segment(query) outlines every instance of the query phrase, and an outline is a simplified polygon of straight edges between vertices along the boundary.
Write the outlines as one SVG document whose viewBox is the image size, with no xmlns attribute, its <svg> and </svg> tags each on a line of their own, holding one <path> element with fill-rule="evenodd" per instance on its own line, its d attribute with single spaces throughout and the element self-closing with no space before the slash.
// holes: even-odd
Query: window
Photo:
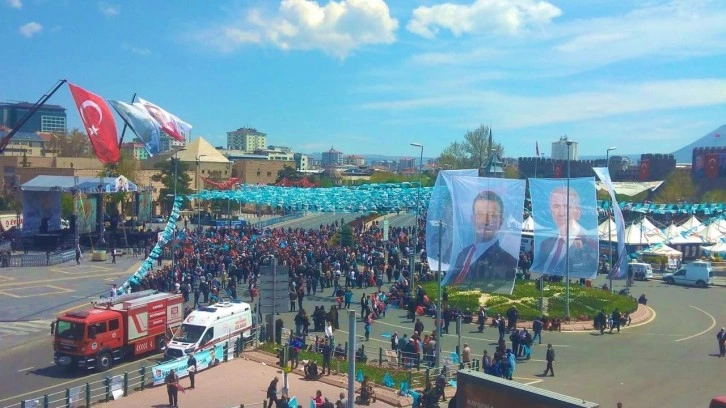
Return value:
<svg viewBox="0 0 726 408">
<path fill-rule="evenodd" d="M 260 174 L 262 173 L 258 170 L 256 174 L 258 176 L 262 175 Z"/>
<path fill-rule="evenodd" d="M 268 171 L 267 174 L 268 178 L 269 177 L 273 174 L 272 173 Z"/>
<path fill-rule="evenodd" d="M 118 319 L 114 319 L 114 320 L 109 321 L 109 329 L 110 331 L 117 330 L 119 327 L 119 321 Z"/>
</svg>

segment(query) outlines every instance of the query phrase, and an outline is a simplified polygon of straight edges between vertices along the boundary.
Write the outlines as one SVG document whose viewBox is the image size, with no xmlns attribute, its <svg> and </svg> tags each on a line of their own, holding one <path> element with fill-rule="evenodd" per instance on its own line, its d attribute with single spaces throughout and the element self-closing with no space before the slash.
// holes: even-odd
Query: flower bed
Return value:
<svg viewBox="0 0 726 408">
<path fill-rule="evenodd" d="M 487 295 L 475 290 L 459 291 L 454 288 L 447 288 L 449 295 L 449 306 L 476 311 L 481 304 L 487 308 L 489 316 L 497 314 L 504 314 L 512 306 L 516 306 L 521 319 L 530 321 L 541 315 L 539 303 L 540 291 L 535 280 L 517 280 L 512 295 Z M 598 288 L 588 288 L 570 284 L 570 316 L 578 319 L 591 320 L 602 308 L 608 313 L 617 308 L 622 312 L 633 313 L 637 308 L 637 300 L 631 297 L 611 293 Z M 547 315 L 553 317 L 565 317 L 565 309 L 566 289 L 564 283 L 545 283 L 543 294 L 547 302 Z M 424 282 L 422 286 L 431 300 L 436 301 L 437 291 L 436 282 Z"/>
</svg>

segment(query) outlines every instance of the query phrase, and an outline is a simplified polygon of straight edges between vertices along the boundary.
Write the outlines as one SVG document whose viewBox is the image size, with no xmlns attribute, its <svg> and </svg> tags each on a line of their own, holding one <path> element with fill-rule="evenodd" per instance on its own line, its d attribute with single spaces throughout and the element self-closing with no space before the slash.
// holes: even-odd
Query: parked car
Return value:
<svg viewBox="0 0 726 408">
<path fill-rule="evenodd" d="M 677 284 L 704 288 L 713 284 L 713 271 L 710 262 L 701 261 L 697 261 L 686 265 L 675 273 L 668 273 L 663 275 L 663 281 L 668 284 Z"/>
</svg>

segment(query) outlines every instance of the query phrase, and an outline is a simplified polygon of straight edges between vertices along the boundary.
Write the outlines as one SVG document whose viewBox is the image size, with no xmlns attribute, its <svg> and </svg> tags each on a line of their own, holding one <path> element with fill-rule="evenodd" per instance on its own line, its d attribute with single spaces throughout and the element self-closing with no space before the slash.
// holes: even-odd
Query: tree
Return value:
<svg viewBox="0 0 726 408">
<path fill-rule="evenodd" d="M 701 202 L 705 203 L 718 202 L 726 202 L 726 190 L 722 189 L 716 189 L 710 190 L 705 192 L 702 197 Z"/>
<path fill-rule="evenodd" d="M 691 175 L 689 170 L 684 170 L 676 169 L 670 173 L 664 182 L 655 192 L 655 196 L 652 202 L 659 203 L 675 203 L 681 201 L 695 202 L 698 198 L 698 193 L 696 185 L 692 181 Z"/>
<path fill-rule="evenodd" d="M 438 163 L 441 168 L 457 169 L 470 168 L 475 168 L 477 169 L 486 168 L 490 160 L 492 152 L 496 152 L 500 158 L 504 152 L 501 144 L 493 142 L 492 130 L 487 126 L 481 124 L 478 128 L 472 131 L 467 131 L 462 142 L 455 142 L 448 146 L 441 154 L 438 159 Z"/>
<path fill-rule="evenodd" d="M 519 173 L 518 169 L 513 165 L 509 165 L 504 168 L 503 178 L 510 179 L 519 179 L 520 174 Z"/>
<path fill-rule="evenodd" d="M 176 191 L 177 195 L 185 195 L 193 193 L 190 187 L 192 179 L 187 173 L 190 165 L 172 158 L 168 161 L 163 161 L 156 164 L 155 168 L 161 172 L 152 176 L 152 180 L 156 182 L 161 182 L 163 186 L 160 190 L 158 202 L 170 213 L 173 205 L 175 179 L 174 177 L 175 171 L 173 162 L 177 161 L 177 168 Z"/>
<path fill-rule="evenodd" d="M 21 159 L 21 167 L 28 168 L 26 167 L 30 167 L 30 164 L 28 160 L 26 152 L 23 152 L 23 155 Z"/>
<path fill-rule="evenodd" d="M 278 171 L 277 177 L 275 183 L 277 183 L 285 178 L 292 181 L 298 181 L 302 179 L 302 175 L 293 167 L 285 164 L 282 170 Z"/>
<path fill-rule="evenodd" d="M 118 177 L 122 175 L 130 181 L 135 182 L 136 174 L 140 167 L 140 161 L 134 157 L 132 153 L 127 150 L 122 150 L 119 163 L 113 164 L 105 164 L 103 170 L 99 173 L 99 177 Z M 111 207 L 103 209 L 109 214 L 115 214 L 119 205 L 121 208 L 121 220 L 124 221 L 127 214 L 127 209 L 131 207 L 133 197 L 133 193 L 125 192 L 117 192 L 106 195 L 107 206 Z"/>
<path fill-rule="evenodd" d="M 347 224 L 346 224 L 341 227 L 340 234 L 340 245 L 344 247 L 352 246 L 353 242 L 353 230 L 351 226 Z"/>
</svg>

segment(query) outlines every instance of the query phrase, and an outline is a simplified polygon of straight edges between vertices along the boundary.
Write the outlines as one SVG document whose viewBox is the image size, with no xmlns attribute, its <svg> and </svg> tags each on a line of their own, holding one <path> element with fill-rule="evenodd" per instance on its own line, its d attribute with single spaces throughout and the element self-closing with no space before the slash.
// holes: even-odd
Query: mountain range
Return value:
<svg viewBox="0 0 726 408">
<path fill-rule="evenodd" d="M 702 137 L 672 153 L 675 158 L 677 163 L 692 163 L 692 152 L 694 148 L 703 147 L 726 147 L 726 123 L 718 128 L 708 133 Z"/>
</svg>

